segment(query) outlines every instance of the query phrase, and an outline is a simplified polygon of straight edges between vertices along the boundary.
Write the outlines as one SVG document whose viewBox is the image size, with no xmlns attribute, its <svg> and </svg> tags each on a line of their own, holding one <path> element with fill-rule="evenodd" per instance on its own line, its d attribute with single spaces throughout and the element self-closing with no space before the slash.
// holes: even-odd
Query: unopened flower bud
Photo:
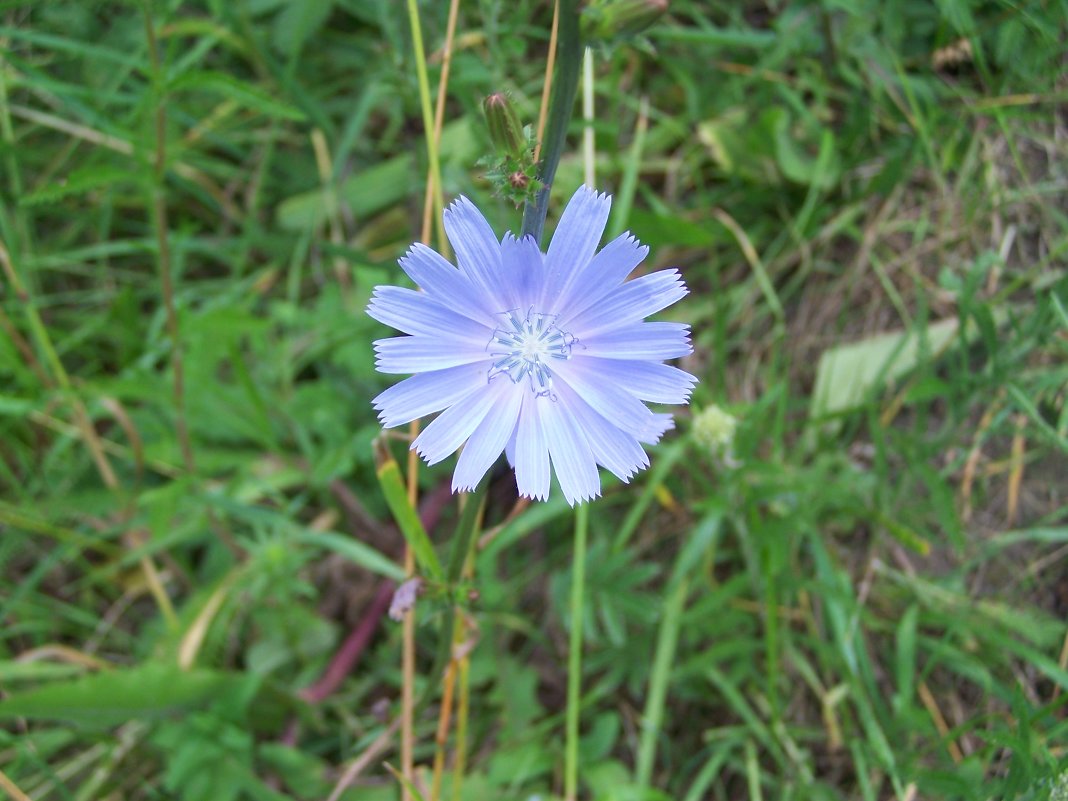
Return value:
<svg viewBox="0 0 1068 801">
<path fill-rule="evenodd" d="M 587 5 L 582 14 L 583 33 L 587 38 L 605 40 L 630 37 L 641 33 L 650 27 L 668 10 L 668 0 L 594 0 Z"/>
<path fill-rule="evenodd" d="M 484 99 L 482 104 L 491 139 L 497 149 L 516 157 L 522 154 L 526 140 L 519 118 L 511 102 L 505 94 L 498 92 L 489 95 Z"/>
</svg>

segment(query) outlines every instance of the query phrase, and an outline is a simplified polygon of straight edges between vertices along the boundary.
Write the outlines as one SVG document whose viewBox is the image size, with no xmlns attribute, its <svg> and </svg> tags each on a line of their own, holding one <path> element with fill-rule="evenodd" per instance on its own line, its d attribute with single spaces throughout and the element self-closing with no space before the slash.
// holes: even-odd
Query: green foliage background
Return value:
<svg viewBox="0 0 1068 801">
<path fill-rule="evenodd" d="M 633 485 L 610 483 L 590 514 L 581 782 L 589 799 L 1040 799 L 1065 792 L 1068 499 L 1068 324 L 1065 40 L 1068 6 L 1063 0 L 750 0 L 740 3 L 673 0 L 668 14 L 642 37 L 595 44 L 597 185 L 617 194 L 609 234 L 628 229 L 653 248 L 646 268 L 680 266 L 693 293 L 670 314 L 693 324 L 695 353 L 681 365 L 701 378 L 693 403 Z M 427 169 L 408 18 L 393 0 L 255 0 L 148 3 L 11 0 L 0 4 L 0 236 L 4 245 L 0 350 L 0 779 L 34 799 L 321 799 L 386 727 L 399 699 L 400 628 L 383 616 L 355 669 L 325 700 L 302 697 L 370 608 L 402 545 L 375 474 L 371 443 L 379 432 L 369 400 L 390 382 L 374 371 L 370 341 L 386 332 L 362 312 L 374 284 L 401 281 L 396 259 L 419 233 Z M 559 792 L 570 576 L 570 512 L 557 493 L 500 528 L 477 555 L 467 771 L 458 798 L 529 799 Z M 520 212 L 492 195 L 475 163 L 490 151 L 478 104 L 491 91 L 507 91 L 528 123 L 537 117 L 552 8 L 540 0 L 462 2 L 442 144 L 445 195 L 473 197 L 500 232 L 519 229 Z M 420 603 L 420 688 L 428 683 L 442 619 L 440 600 Z M 576 119 L 553 194 L 549 225 L 582 177 Z M 694 421 L 716 404 L 740 420 L 729 448 L 710 447 Z M 397 797 L 384 755 L 342 796 L 355 800 Z M 448 6 L 424 1 L 419 10 L 436 85 Z M 168 261 L 185 380 L 179 413 L 161 258 Z M 516 493 L 503 468 L 491 488 L 486 529 L 504 521 Z M 451 465 L 421 471 L 423 495 L 440 503 Z M 432 761 L 434 717 L 420 721 L 418 761 Z M 178 417 L 187 420 L 193 467 L 182 453 Z M 448 504 L 434 533 L 451 532 L 455 512 Z"/>
</svg>

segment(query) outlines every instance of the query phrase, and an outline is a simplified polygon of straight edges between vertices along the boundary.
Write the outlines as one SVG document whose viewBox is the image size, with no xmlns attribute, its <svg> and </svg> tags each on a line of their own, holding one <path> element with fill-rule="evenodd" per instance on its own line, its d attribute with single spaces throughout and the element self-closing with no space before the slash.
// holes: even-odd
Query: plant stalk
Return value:
<svg viewBox="0 0 1068 801">
<path fill-rule="evenodd" d="M 526 205 L 523 219 L 522 236 L 531 235 L 540 243 L 546 218 L 550 191 L 566 138 L 567 129 L 572 113 L 578 86 L 582 53 L 577 0 L 560 0 L 558 52 L 558 70 L 554 81 L 545 141 L 541 152 L 543 156 L 536 176 L 541 185 L 533 202 Z"/>
<path fill-rule="evenodd" d="M 583 635 L 583 619 L 586 553 L 589 504 L 583 503 L 575 508 L 575 533 L 570 604 L 571 626 L 569 644 L 566 720 L 565 771 L 565 801 L 576 801 L 578 790 L 579 725 L 581 701 L 581 682 Z"/>
</svg>

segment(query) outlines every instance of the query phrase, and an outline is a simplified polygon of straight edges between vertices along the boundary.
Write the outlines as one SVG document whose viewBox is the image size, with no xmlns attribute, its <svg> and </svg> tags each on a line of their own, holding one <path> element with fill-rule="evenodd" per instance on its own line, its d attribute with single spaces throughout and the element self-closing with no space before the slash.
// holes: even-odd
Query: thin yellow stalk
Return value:
<svg viewBox="0 0 1068 801">
<path fill-rule="evenodd" d="M 443 208 L 440 164 L 438 142 L 432 133 L 435 129 L 434 116 L 431 105 L 428 73 L 420 22 L 416 0 L 407 1 L 420 96 L 420 102 L 426 139 L 430 176 L 428 191 L 433 193 L 434 203 L 438 208 Z M 439 214 L 435 222 L 439 241 L 444 241 L 445 237 L 442 221 Z"/>
<path fill-rule="evenodd" d="M 27 795 L 8 777 L 0 770 L 0 788 L 15 801 L 32 801 L 32 799 Z"/>
<path fill-rule="evenodd" d="M 433 140 L 436 147 L 440 145 L 447 91 L 459 4 L 459 0 L 451 0 L 448 18 L 442 61 L 442 69 L 439 81 L 434 117 Z M 435 176 L 428 168 L 427 185 L 428 189 L 425 197 L 422 230 L 422 242 L 429 243 L 431 227 L 435 209 L 434 199 L 436 193 L 430 192 L 431 186 L 440 186 L 440 175 Z M 449 245 L 446 237 L 439 236 L 438 248 L 440 253 L 448 259 L 449 253 Z M 441 218 L 443 199 L 440 192 L 436 195 L 438 199 L 437 216 Z"/>
<path fill-rule="evenodd" d="M 407 6 L 419 87 L 421 108 L 425 133 L 429 166 L 425 206 L 432 204 L 439 212 L 431 215 L 435 220 L 439 242 L 444 243 L 445 237 L 441 212 L 443 205 L 439 152 L 440 126 L 436 125 L 430 102 L 429 81 L 420 21 L 416 0 L 408 0 Z M 406 781 L 402 783 L 401 793 L 402 801 L 410 801 L 411 795 L 406 784 L 414 780 L 414 702 L 415 656 L 415 618 L 413 609 L 405 614 L 402 631 L 401 763 L 401 774 Z M 415 451 L 409 450 L 407 466 L 407 487 L 410 504 L 416 507 L 418 490 L 418 458 Z M 405 549 L 405 571 L 409 576 L 414 573 L 415 561 L 410 548 Z M 448 72 L 443 72 L 439 96 L 440 115 L 443 115 L 444 84 Z M 409 431 L 413 442 L 419 431 L 418 420 L 410 424 Z M 424 224 L 422 240 L 427 243 L 430 238 L 429 224 Z M 451 39 L 446 51 L 446 60 L 451 49 Z"/>
<path fill-rule="evenodd" d="M 329 795 L 326 801 L 337 801 L 349 786 L 358 778 L 361 773 L 387 751 L 398 727 L 399 720 L 395 719 L 371 744 L 361 755 L 354 760 L 344 772 Z"/>
<path fill-rule="evenodd" d="M 551 29 L 545 76 L 539 114 L 534 155 L 534 162 L 538 161 L 548 114 L 548 110 L 555 64 L 560 6 L 559 0 L 554 3 L 554 11 Z"/>
<path fill-rule="evenodd" d="M 459 701 L 456 728 L 455 756 L 452 789 L 452 801 L 461 801 L 461 790 L 466 767 L 467 737 L 470 702 L 470 663 L 469 656 L 465 653 L 459 663 Z"/>
<path fill-rule="evenodd" d="M 457 661 L 451 657 L 443 681 L 443 691 L 440 714 L 435 739 L 435 753 L 432 778 L 430 801 L 439 801 L 441 794 L 441 788 L 445 758 L 445 748 L 448 737 L 448 731 L 451 718 L 452 702 L 456 679 Z M 458 616 L 456 623 L 455 631 L 461 630 L 462 623 Z M 454 633 L 453 641 L 454 647 L 456 638 Z"/>
</svg>

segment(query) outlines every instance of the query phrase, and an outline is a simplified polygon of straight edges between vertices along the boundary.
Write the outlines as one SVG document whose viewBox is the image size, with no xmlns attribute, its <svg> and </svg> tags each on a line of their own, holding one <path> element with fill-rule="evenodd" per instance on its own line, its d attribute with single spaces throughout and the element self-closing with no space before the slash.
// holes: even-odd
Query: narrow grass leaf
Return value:
<svg viewBox="0 0 1068 801">
<path fill-rule="evenodd" d="M 220 95 L 233 101 L 248 109 L 270 117 L 294 121 L 302 121 L 307 118 L 304 112 L 273 97 L 264 90 L 254 85 L 239 80 L 227 74 L 213 71 L 194 71 L 180 76 L 170 83 L 168 88 L 172 91 L 201 90 Z"/>
</svg>

